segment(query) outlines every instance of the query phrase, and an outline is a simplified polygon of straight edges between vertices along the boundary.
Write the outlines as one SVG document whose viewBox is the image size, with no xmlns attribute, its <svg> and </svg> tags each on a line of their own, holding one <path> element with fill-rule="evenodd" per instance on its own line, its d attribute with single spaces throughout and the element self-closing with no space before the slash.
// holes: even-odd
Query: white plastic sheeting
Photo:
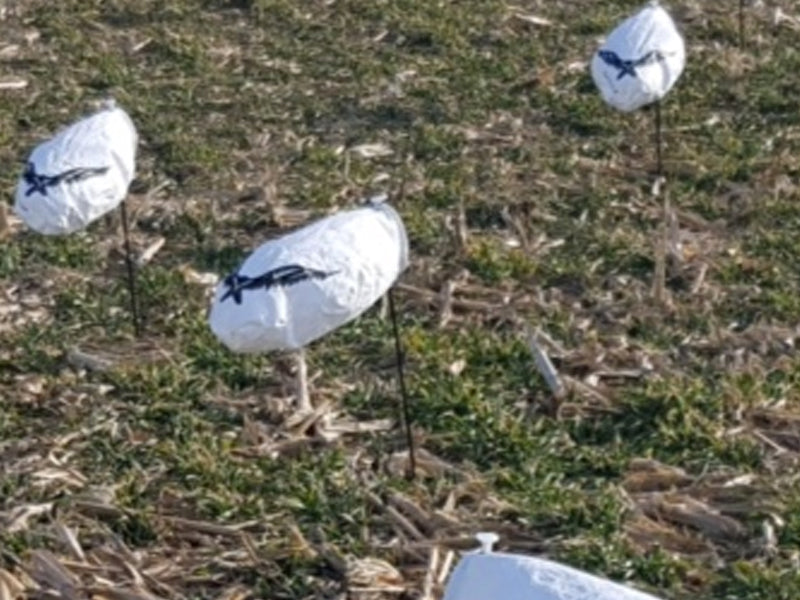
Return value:
<svg viewBox="0 0 800 600">
<path fill-rule="evenodd" d="M 72 233 L 85 227 L 99 217 L 117 207 L 126 196 L 135 172 L 135 157 L 138 138 L 136 130 L 127 113 L 112 102 L 104 109 L 71 125 L 35 148 L 30 156 L 16 189 L 15 210 L 30 228 L 40 233 L 51 235 Z"/>
<path fill-rule="evenodd" d="M 261 352 L 277 350 L 296 350 L 356 318 L 379 299 L 391 286 L 408 264 L 408 244 L 405 228 L 398 214 L 389 204 L 377 203 L 327 217 L 280 238 L 265 243 L 250 255 L 241 266 L 217 287 L 209 318 L 211 330 L 230 349 L 237 352 Z"/>
<path fill-rule="evenodd" d="M 609 35 L 606 41 L 594 56 L 591 63 L 592 76 L 605 101 L 620 111 L 629 112 L 659 100 L 665 96 L 675 84 L 684 69 L 686 57 L 684 41 L 667 11 L 654 1 L 618 25 Z"/>
<path fill-rule="evenodd" d="M 463 557 L 450 577 L 443 600 L 660 600 L 653 596 L 561 564 L 542 559 L 521 555 L 487 552 L 476 552 Z"/>
</svg>

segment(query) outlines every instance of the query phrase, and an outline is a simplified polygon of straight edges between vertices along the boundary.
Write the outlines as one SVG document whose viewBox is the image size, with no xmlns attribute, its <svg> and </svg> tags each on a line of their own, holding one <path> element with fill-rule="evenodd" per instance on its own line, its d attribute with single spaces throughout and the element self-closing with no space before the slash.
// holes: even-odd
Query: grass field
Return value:
<svg viewBox="0 0 800 600">
<path fill-rule="evenodd" d="M 795 343 L 800 335 L 800 109 L 800 10 L 792 0 L 771 0 L 748 9 L 748 47 L 737 49 L 736 0 L 675 0 L 669 4 L 688 40 L 688 68 L 665 104 L 668 219 L 653 194 L 652 111 L 620 116 L 601 103 L 586 66 L 601 36 L 639 1 L 500 0 L 60 0 L 0 1 L 0 177 L 8 203 L 30 148 L 110 94 L 129 112 L 140 130 L 138 173 L 130 196 L 136 253 L 164 244 L 139 273 L 147 334 L 135 341 L 128 318 L 119 217 L 112 216 L 69 238 L 46 238 L 29 231 L 11 215 L 3 224 L 0 245 L 0 598 L 353 598 L 437 598 L 446 555 L 473 547 L 472 534 L 485 529 L 501 534 L 500 548 L 545 555 L 671 599 L 796 600 L 800 595 L 800 389 Z M 308 349 L 316 415 L 300 420 L 292 411 L 292 362 L 281 356 L 240 357 L 227 352 L 207 330 L 210 274 L 224 275 L 257 244 L 287 228 L 382 190 L 390 192 L 409 229 L 414 260 L 398 289 L 415 431 L 422 455 L 418 480 L 406 481 L 403 438 L 398 428 L 391 327 L 379 307 Z M 568 394 L 555 401 L 537 370 L 524 332 L 533 327 L 563 378 Z"/>
</svg>

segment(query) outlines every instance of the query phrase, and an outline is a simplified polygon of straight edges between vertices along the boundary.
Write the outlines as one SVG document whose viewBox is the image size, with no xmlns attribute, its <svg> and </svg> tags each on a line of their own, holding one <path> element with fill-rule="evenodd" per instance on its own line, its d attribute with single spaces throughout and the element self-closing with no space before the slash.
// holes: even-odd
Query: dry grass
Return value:
<svg viewBox="0 0 800 600">
<path fill-rule="evenodd" d="M 119 224 L 114 216 L 71 238 L 48 239 L 29 232 L 3 207 L 0 217 L 0 598 L 437 598 L 450 567 L 478 530 L 497 531 L 503 548 L 549 556 L 671 598 L 795 599 L 800 593 L 797 462 L 800 445 L 797 267 L 800 256 L 798 65 L 796 42 L 800 13 L 790 0 L 761 3 L 748 9 L 748 47 L 740 51 L 732 0 L 670 2 L 690 43 L 688 70 L 665 105 L 667 187 L 652 197 L 651 114 L 617 115 L 601 104 L 585 68 L 600 35 L 639 2 L 467 1 L 178 0 L 65 2 L 1 2 L 0 83 L 0 181 L 10 191 L 33 144 L 110 94 L 130 112 L 142 133 L 138 171 L 131 198 L 147 335 L 134 342 L 127 318 Z M 408 459 L 397 427 L 390 330 L 379 308 L 309 349 L 315 414 L 300 419 L 292 410 L 292 367 L 281 357 L 233 357 L 213 339 L 204 322 L 209 290 L 249 249 L 270 236 L 382 189 L 393 195 L 410 230 L 415 263 L 398 286 L 420 457 L 418 481 L 403 479 Z M 540 376 L 528 342 L 534 330 L 540 366 L 550 361 L 550 385 Z"/>
</svg>

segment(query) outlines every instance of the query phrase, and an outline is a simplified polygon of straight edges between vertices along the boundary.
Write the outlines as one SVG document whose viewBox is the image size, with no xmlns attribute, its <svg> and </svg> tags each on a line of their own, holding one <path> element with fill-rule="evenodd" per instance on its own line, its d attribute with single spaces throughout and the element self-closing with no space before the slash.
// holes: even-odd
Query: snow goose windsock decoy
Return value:
<svg viewBox="0 0 800 600">
<path fill-rule="evenodd" d="M 36 232 L 47 235 L 66 235 L 81 230 L 100 217 L 116 208 L 121 207 L 134 329 L 139 333 L 139 323 L 136 304 L 133 270 L 124 200 L 135 172 L 135 159 L 138 136 L 130 117 L 111 100 L 106 102 L 101 110 L 72 124 L 36 147 L 29 157 L 16 189 L 14 210 L 23 221 Z"/>
<path fill-rule="evenodd" d="M 657 172 L 661 176 L 661 146 L 660 101 L 674 86 L 685 66 L 685 43 L 670 15 L 656 0 L 652 0 L 644 8 L 621 23 L 610 33 L 605 42 L 595 54 L 591 62 L 591 75 L 604 100 L 613 107 L 623 112 L 630 112 L 656 102 Z"/>
<path fill-rule="evenodd" d="M 284 236 L 264 243 L 218 285 L 209 315 L 210 328 L 219 340 L 233 352 L 252 353 L 286 350 L 294 351 L 298 359 L 298 408 L 302 411 L 311 411 L 307 388 L 304 346 L 356 318 L 387 293 L 408 264 L 409 254 L 406 231 L 400 216 L 383 198 L 370 200 L 366 206 L 328 216 Z M 402 360 L 391 295 L 389 295 L 395 329 L 401 390 L 403 393 Z M 406 411 L 404 418 L 407 434 L 409 425 Z"/>
<path fill-rule="evenodd" d="M 524 555 L 492 552 L 492 545 L 497 539 L 497 535 L 484 533 L 477 536 L 483 547 L 476 552 L 468 554 L 462 558 L 451 575 L 445 591 L 444 600 L 660 600 L 653 596 L 559 563 Z"/>
</svg>

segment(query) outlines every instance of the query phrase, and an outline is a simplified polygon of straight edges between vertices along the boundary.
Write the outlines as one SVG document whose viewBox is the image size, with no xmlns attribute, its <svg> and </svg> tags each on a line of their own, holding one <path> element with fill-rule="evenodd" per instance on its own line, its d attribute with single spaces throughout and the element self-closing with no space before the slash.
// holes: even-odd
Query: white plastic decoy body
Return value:
<svg viewBox="0 0 800 600">
<path fill-rule="evenodd" d="M 495 539 L 479 538 L 482 548 L 463 557 L 449 578 L 443 600 L 660 600 L 653 596 L 558 563 L 533 557 L 506 553 L 497 553 L 490 551 Z"/>
<path fill-rule="evenodd" d="M 30 228 L 40 233 L 50 235 L 69 234 L 84 228 L 99 217 L 116 208 L 125 198 L 135 173 L 135 160 L 138 137 L 135 127 L 127 113 L 112 102 L 106 108 L 69 126 L 35 148 L 31 154 L 16 189 L 14 210 Z"/>
<path fill-rule="evenodd" d="M 611 32 L 605 42 L 595 54 L 591 62 L 591 75 L 604 100 L 613 107 L 624 112 L 630 112 L 662 99 L 674 86 L 684 69 L 686 58 L 685 43 L 669 13 L 656 2 L 650 2 L 638 12 L 621 23 Z"/>
<path fill-rule="evenodd" d="M 356 318 L 373 304 L 388 290 L 408 264 L 408 243 L 405 228 L 397 212 L 389 204 L 377 203 L 324 218 L 282 237 L 267 242 L 254 251 L 242 264 L 217 287 L 209 318 L 210 327 L 219 340 L 233 351 L 247 353 L 298 349 Z"/>
</svg>

